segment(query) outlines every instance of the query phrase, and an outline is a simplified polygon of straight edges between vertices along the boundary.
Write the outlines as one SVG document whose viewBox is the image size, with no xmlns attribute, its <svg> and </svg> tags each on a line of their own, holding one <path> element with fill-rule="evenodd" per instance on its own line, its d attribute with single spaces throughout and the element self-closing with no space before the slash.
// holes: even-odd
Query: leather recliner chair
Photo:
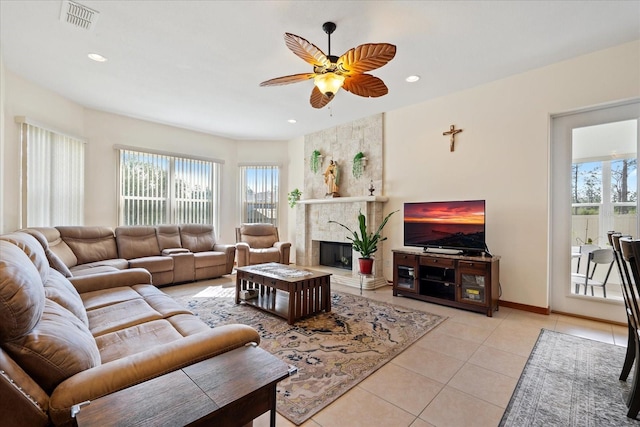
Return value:
<svg viewBox="0 0 640 427">
<path fill-rule="evenodd" d="M 240 267 L 250 265 L 273 262 L 287 265 L 289 263 L 291 243 L 279 241 L 278 230 L 274 225 L 263 223 L 245 223 L 236 229 L 236 240 L 237 266 Z"/>
</svg>

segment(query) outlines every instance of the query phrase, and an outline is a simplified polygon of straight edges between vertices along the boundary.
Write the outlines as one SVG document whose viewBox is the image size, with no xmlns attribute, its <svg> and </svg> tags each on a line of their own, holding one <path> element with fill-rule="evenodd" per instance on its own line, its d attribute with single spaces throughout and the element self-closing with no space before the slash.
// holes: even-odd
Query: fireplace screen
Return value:
<svg viewBox="0 0 640 427">
<path fill-rule="evenodd" d="M 330 242 L 324 242 L 320 241 L 320 257 L 319 264 L 325 266 L 340 268 L 351 270 L 352 268 L 352 246 L 350 243 Z"/>
</svg>

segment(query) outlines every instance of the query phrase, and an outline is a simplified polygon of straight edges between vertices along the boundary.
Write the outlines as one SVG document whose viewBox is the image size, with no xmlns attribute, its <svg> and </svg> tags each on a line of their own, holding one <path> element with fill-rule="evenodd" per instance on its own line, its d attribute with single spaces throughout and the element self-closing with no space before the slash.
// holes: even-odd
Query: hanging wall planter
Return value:
<svg viewBox="0 0 640 427">
<path fill-rule="evenodd" d="M 355 178 L 360 178 L 363 174 L 363 172 L 366 166 L 367 160 L 367 159 L 362 152 L 359 152 L 354 156 L 352 168 L 352 173 Z"/>
<path fill-rule="evenodd" d="M 316 150 L 314 150 L 311 155 L 310 160 L 310 168 L 311 170 L 314 174 L 318 172 L 322 163 L 323 157 L 320 151 Z"/>
<path fill-rule="evenodd" d="M 292 191 L 288 193 L 288 202 L 291 208 L 295 207 L 296 203 L 300 200 L 302 193 L 298 188 L 297 188 Z"/>
</svg>

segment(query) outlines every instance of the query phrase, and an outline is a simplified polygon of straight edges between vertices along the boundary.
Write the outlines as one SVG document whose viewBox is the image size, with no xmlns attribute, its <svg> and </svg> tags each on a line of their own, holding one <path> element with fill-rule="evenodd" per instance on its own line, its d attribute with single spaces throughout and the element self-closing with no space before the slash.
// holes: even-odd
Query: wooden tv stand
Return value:
<svg viewBox="0 0 640 427">
<path fill-rule="evenodd" d="M 452 255 L 405 248 L 392 250 L 393 254 L 393 296 L 399 295 L 448 306 L 485 313 L 491 318 L 494 310 L 498 311 L 499 287 L 499 257 Z"/>
</svg>

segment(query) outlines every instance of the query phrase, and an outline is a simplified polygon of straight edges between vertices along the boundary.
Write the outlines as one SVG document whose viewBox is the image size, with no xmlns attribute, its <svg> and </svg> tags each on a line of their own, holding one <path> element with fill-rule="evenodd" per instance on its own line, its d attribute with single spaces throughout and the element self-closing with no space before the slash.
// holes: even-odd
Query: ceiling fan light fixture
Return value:
<svg viewBox="0 0 640 427">
<path fill-rule="evenodd" d="M 318 88 L 322 94 L 330 97 L 334 96 L 337 92 L 342 86 L 346 77 L 332 72 L 327 72 L 329 73 L 319 74 L 314 77 L 314 83 Z"/>
</svg>

